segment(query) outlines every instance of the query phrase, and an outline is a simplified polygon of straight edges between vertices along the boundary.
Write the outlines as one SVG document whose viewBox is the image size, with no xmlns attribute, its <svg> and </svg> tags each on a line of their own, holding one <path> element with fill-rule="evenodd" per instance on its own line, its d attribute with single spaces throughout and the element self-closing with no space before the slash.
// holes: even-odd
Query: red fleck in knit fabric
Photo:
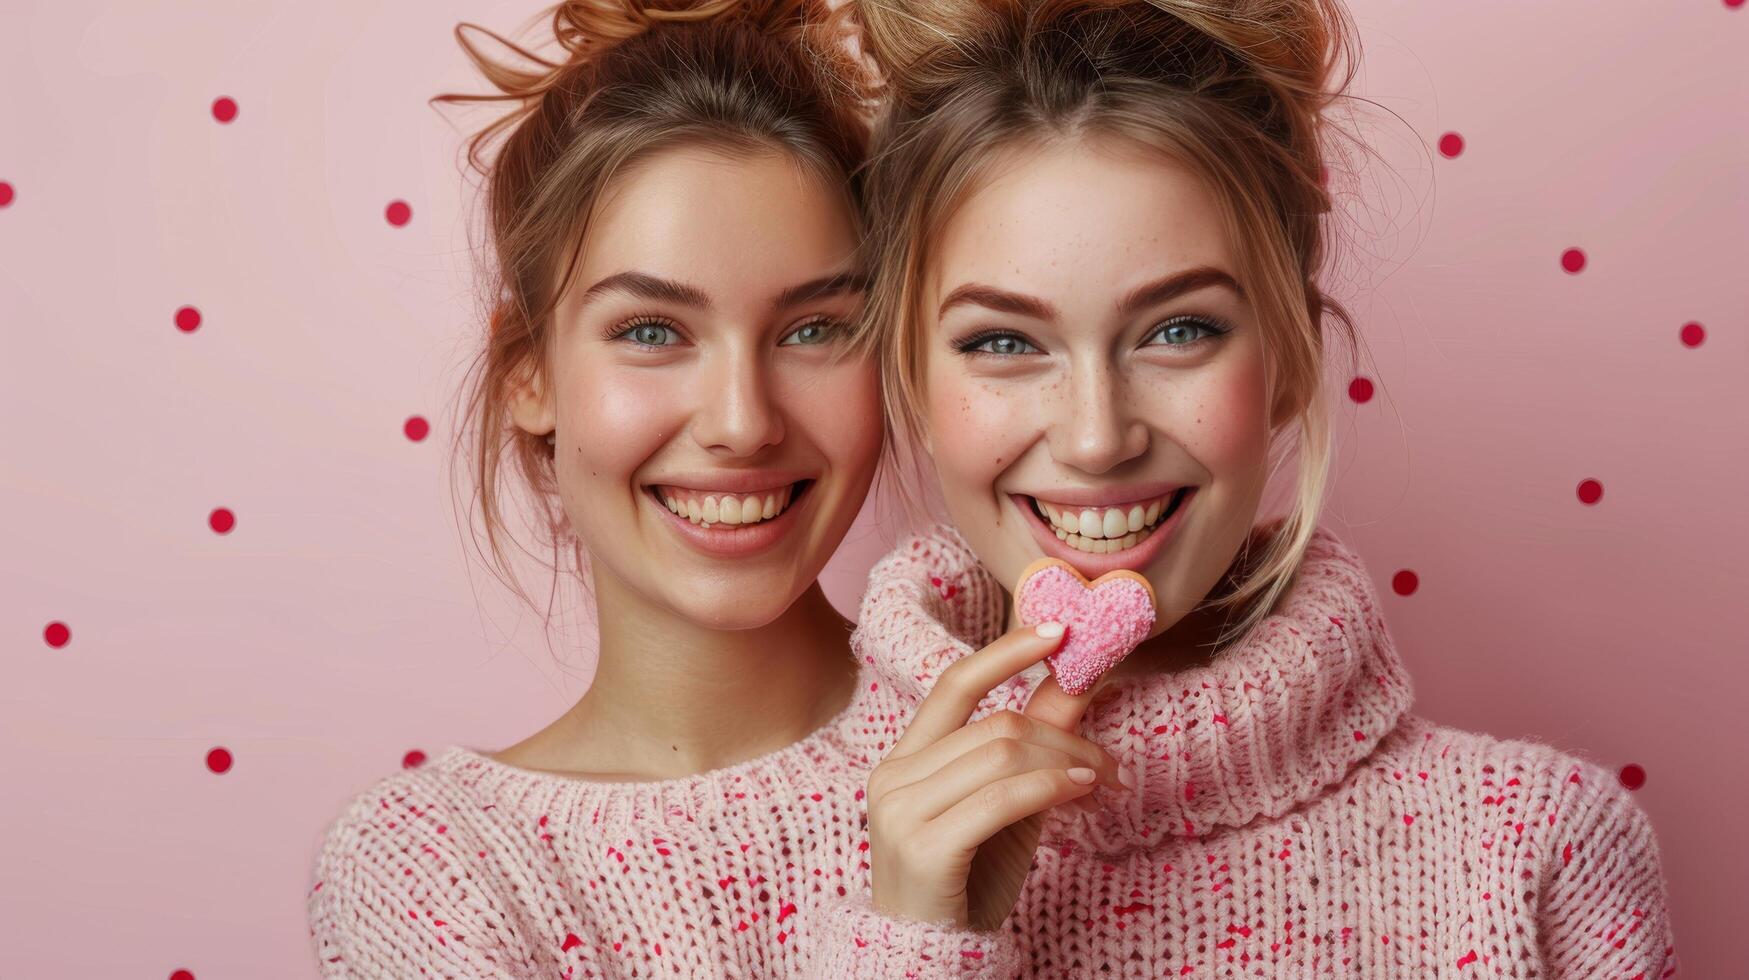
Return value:
<svg viewBox="0 0 1749 980">
<path fill-rule="evenodd" d="M 1362 562 L 1323 528 L 1279 611 L 1207 668 L 1122 681 L 1090 706 L 1081 730 L 1116 754 L 1139 790 L 1096 815 L 1053 810 L 1019 905 L 1000 931 L 985 933 L 880 916 L 869 903 L 865 781 L 943 668 L 1000 633 L 1005 596 L 954 531 L 943 528 L 904 543 L 874 568 L 854 643 L 863 675 L 855 698 L 839 716 L 799 743 L 729 768 L 663 782 L 594 783 L 512 768 L 458 745 L 359 794 L 327 831 L 307 908 L 324 977 L 1008 977 L 1118 976 L 1177 977 L 1621 977 L 1674 977 L 1676 962 L 1656 839 L 1646 815 L 1605 769 L 1547 746 L 1446 729 L 1409 713 L 1413 693 Z M 1043 666 L 987 697 L 978 714 L 1020 707 Z"/>
</svg>

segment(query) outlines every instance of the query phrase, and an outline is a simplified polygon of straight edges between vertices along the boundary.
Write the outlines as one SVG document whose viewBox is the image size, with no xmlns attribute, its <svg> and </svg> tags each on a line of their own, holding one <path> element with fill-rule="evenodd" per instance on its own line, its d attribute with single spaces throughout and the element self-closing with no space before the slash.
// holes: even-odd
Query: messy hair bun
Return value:
<svg viewBox="0 0 1749 980">
<path fill-rule="evenodd" d="M 536 533 L 558 563 L 565 544 L 580 572 L 583 561 L 558 502 L 551 450 L 542 434 L 522 432 L 510 422 L 506 399 L 527 373 L 544 370 L 551 314 L 570 281 L 594 204 L 613 177 L 646 155 L 693 142 L 740 152 L 782 152 L 843 193 L 853 219 L 858 215 L 872 80 L 847 43 L 848 19 L 825 0 L 569 0 L 550 7 L 526 26 L 548 19 L 559 52 L 548 58 L 471 23 L 456 26 L 456 40 L 496 92 L 438 95 L 432 102 L 509 104 L 510 110 L 471 137 L 466 160 L 484 179 L 488 261 L 481 266 L 485 345 L 469 374 L 464 422 L 454 427 L 470 466 L 493 568 L 526 601 L 502 546 L 507 536 L 497 485 L 505 463 L 519 472 L 537 507 Z M 470 30 L 491 38 L 514 55 L 500 61 L 475 45 Z"/>
<path fill-rule="evenodd" d="M 1216 200 L 1248 300 L 1259 321 L 1271 370 L 1271 418 L 1298 422 L 1301 467 L 1296 504 L 1249 575 L 1214 605 L 1242 609 L 1228 640 L 1258 622 L 1286 590 L 1312 536 L 1327 481 L 1330 440 L 1322 387 L 1326 322 L 1356 341 L 1351 316 L 1317 282 L 1325 261 L 1331 199 L 1325 188 L 1326 109 L 1351 83 L 1359 48 L 1341 0 L 850 0 L 862 30 L 862 48 L 881 74 L 884 100 L 868 175 L 867 203 L 875 276 L 860 336 L 881 358 L 891 433 L 922 436 L 922 285 L 935 238 L 960 201 L 976 190 L 995 154 L 1014 143 L 1061 138 L 1117 139 L 1178 160 L 1203 178 Z"/>
</svg>

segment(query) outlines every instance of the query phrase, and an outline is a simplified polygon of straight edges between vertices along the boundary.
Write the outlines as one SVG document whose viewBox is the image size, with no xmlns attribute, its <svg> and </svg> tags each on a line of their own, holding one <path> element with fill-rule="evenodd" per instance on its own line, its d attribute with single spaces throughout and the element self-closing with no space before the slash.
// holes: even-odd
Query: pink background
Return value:
<svg viewBox="0 0 1749 980">
<path fill-rule="evenodd" d="M 422 749 L 509 744 L 543 725 L 582 693 L 592 656 L 574 629 L 553 640 L 470 559 L 452 519 L 446 465 L 454 390 L 475 333 L 458 143 L 485 115 L 442 116 L 423 101 L 439 91 L 480 89 L 449 33 L 459 18 L 513 31 L 536 7 L 487 2 L 11 3 L 0 37 L 0 410 L 4 435 L 0 797 L 0 977 L 313 977 L 303 905 L 318 836 L 345 799 Z M 1749 858 L 1742 688 L 1749 679 L 1749 518 L 1744 517 L 1749 218 L 1749 11 L 1724 0 L 1402 3 L 1354 0 L 1367 56 L 1359 86 L 1379 158 L 1333 178 L 1349 197 L 1351 240 L 1336 289 L 1351 300 L 1370 346 L 1371 399 L 1339 398 L 1338 486 L 1326 520 L 1369 561 L 1429 718 L 1506 737 L 1534 737 L 1646 778 L 1636 795 L 1660 831 L 1685 974 L 1724 977 L 1749 957 L 1741 916 Z M 828 576 L 834 600 L 848 605 L 892 527 L 866 522 Z M 216 746 L 235 759 L 221 775 L 206 764 Z M 235 515 L 228 534 L 208 525 L 217 507 Z M 176 325 L 182 306 L 199 309 L 197 330 Z M 411 416 L 430 421 L 423 441 L 405 434 Z M 215 119 L 218 98 L 235 99 L 235 119 Z M 410 221 L 386 220 L 392 201 L 410 205 Z M 1585 253 L 1581 272 L 1562 268 L 1569 248 Z"/>
</svg>

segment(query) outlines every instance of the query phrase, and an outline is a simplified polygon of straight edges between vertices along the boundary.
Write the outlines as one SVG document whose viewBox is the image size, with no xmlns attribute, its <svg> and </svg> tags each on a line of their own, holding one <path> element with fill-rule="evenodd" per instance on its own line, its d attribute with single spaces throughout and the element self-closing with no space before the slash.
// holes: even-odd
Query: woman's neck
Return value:
<svg viewBox="0 0 1749 980">
<path fill-rule="evenodd" d="M 641 780 L 677 778 L 730 765 L 785 747 L 807 736 L 845 708 L 853 692 L 857 665 L 849 649 L 850 626 L 830 604 L 816 581 L 775 621 L 753 629 L 727 630 L 700 625 L 652 603 L 600 569 L 595 582 L 600 634 L 599 664 L 590 688 L 570 711 L 534 737 L 497 755 L 510 764 L 605 778 Z"/>
</svg>

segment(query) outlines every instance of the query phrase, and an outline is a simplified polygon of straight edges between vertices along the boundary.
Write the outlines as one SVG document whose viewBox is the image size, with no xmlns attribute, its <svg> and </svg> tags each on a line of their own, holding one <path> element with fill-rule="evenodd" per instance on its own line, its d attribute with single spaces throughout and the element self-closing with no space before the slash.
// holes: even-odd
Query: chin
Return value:
<svg viewBox="0 0 1749 980">
<path fill-rule="evenodd" d="M 684 595 L 667 596 L 670 607 L 687 620 L 701 627 L 718 630 L 744 630 L 761 628 L 779 619 L 794 604 L 800 593 L 792 595 L 787 588 L 781 595 L 748 583 L 734 582 L 732 588 L 724 589 L 720 595 L 717 589 L 695 589 Z M 754 601 L 751 596 L 763 594 L 763 598 Z M 718 582 L 718 587 L 729 584 Z"/>
</svg>

